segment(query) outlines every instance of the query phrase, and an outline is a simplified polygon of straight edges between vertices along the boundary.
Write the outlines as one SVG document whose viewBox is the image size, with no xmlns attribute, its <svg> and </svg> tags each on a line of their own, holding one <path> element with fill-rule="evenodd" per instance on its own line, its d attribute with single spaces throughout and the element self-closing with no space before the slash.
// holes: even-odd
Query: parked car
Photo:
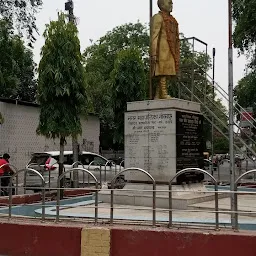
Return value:
<svg viewBox="0 0 256 256">
<path fill-rule="evenodd" d="M 60 151 L 51 151 L 53 152 L 34 153 L 26 167 L 39 171 L 43 176 L 45 180 L 46 184 L 45 188 L 57 188 L 57 182 L 59 174 L 59 161 Z M 77 166 L 80 168 L 84 168 L 88 170 L 94 174 L 98 181 L 107 182 L 109 183 L 112 180 L 116 173 L 123 169 L 123 167 L 114 164 L 110 161 L 100 155 L 91 152 L 87 152 L 83 151 L 79 156 L 79 161 L 82 163 Z M 41 181 L 37 174 L 31 172 L 27 172 L 25 186 L 27 190 L 34 190 L 35 193 L 40 190 L 41 185 Z M 71 169 L 74 162 L 73 157 L 73 151 L 64 151 L 64 165 L 65 171 Z M 84 182 L 88 184 L 95 184 L 95 183 L 92 177 L 88 178 L 88 175 L 83 173 L 82 171 L 78 171 L 78 176 L 79 184 Z M 67 187 L 73 187 L 74 183 L 74 176 L 72 172 L 71 175 L 67 175 L 65 179 L 64 186 Z M 123 188 L 125 184 L 125 179 L 124 175 L 120 175 L 117 179 L 115 183 L 115 188 Z"/>
</svg>

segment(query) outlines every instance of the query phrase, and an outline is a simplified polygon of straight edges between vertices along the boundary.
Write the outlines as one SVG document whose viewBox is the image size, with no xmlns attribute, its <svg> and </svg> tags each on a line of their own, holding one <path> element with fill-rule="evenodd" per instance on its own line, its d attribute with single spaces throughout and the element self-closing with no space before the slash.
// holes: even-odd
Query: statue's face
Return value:
<svg viewBox="0 0 256 256">
<path fill-rule="evenodd" d="M 171 0 L 163 0 L 162 2 L 161 9 L 162 11 L 171 12 L 172 12 L 173 8 L 173 1 Z"/>
</svg>

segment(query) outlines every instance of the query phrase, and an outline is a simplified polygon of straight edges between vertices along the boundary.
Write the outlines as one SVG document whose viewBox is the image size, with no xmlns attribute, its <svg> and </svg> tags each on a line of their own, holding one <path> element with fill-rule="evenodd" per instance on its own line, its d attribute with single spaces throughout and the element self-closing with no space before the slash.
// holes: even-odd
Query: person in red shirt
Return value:
<svg viewBox="0 0 256 256">
<path fill-rule="evenodd" d="M 0 160 L 0 169 L 1 187 L 1 194 L 4 195 L 8 195 L 8 188 L 10 180 L 10 175 L 14 174 L 13 173 L 12 169 L 10 168 L 8 164 L 9 164 L 10 155 L 6 153 L 5 153 L 1 159 Z"/>
<path fill-rule="evenodd" d="M 6 164 L 9 164 L 10 155 L 5 153 L 1 159 L 0 158 L 0 176 L 2 176 L 6 173 L 10 171 L 10 167 Z M 1 166 L 2 166 L 4 167 L 1 168 Z"/>
</svg>

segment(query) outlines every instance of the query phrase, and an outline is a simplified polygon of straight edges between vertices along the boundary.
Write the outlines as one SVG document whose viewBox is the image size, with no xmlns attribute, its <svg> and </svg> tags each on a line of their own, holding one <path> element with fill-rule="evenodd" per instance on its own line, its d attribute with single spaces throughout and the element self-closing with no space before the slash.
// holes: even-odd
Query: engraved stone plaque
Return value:
<svg viewBox="0 0 256 256">
<path fill-rule="evenodd" d="M 170 168 L 174 173 L 176 169 L 176 133 L 175 129 L 176 123 L 176 118 L 175 111 L 171 110 L 153 110 L 149 111 L 129 112 L 125 114 L 125 167 L 136 167 L 141 168 L 147 171 L 159 180 L 166 181 L 166 177 L 170 177 Z M 148 180 L 147 177 L 134 172 L 129 176 L 129 180 Z"/>
</svg>

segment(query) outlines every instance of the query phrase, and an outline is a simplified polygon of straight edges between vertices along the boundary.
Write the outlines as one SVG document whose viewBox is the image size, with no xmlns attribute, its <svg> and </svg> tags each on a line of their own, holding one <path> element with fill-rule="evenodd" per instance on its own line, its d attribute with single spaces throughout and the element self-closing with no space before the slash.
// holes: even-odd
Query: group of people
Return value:
<svg viewBox="0 0 256 256">
<path fill-rule="evenodd" d="M 1 196 L 7 196 L 9 195 L 8 188 L 10 180 L 10 176 L 14 173 L 12 169 L 10 168 L 9 163 L 10 155 L 6 153 L 0 159 L 0 170 L 1 188 Z"/>
</svg>

